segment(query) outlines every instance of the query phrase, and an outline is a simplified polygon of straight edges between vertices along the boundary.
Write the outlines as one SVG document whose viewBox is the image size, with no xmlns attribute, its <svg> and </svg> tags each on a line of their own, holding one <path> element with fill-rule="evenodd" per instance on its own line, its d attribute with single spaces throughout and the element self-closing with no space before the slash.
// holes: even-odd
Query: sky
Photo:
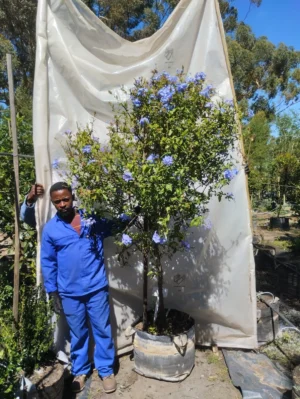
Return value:
<svg viewBox="0 0 300 399">
<path fill-rule="evenodd" d="M 256 36 L 267 36 L 269 40 L 276 45 L 282 42 L 289 46 L 293 46 L 295 49 L 300 51 L 300 0 L 262 0 L 262 5 L 258 8 L 253 5 L 245 21 L 249 25 L 250 25 Z M 239 20 L 244 20 L 249 8 L 249 0 L 234 0 L 231 4 L 238 9 Z"/>
<path fill-rule="evenodd" d="M 259 7 L 252 5 L 248 16 L 246 17 L 249 7 L 249 0 L 232 0 L 232 5 L 238 9 L 238 19 L 242 22 L 246 16 L 245 21 L 252 29 L 256 36 L 267 36 L 270 41 L 276 45 L 277 45 L 281 42 L 289 46 L 293 46 L 295 49 L 300 51 L 300 0 L 262 0 L 261 6 Z M 287 112 L 292 111 L 300 112 L 300 104 L 296 104 L 288 109 Z M 272 135 L 277 136 L 278 133 L 274 124 L 271 127 Z"/>
</svg>

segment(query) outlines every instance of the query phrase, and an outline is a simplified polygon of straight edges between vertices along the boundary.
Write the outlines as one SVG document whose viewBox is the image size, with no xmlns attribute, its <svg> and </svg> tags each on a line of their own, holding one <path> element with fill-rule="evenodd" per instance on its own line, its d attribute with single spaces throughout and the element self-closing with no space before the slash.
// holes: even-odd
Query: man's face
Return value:
<svg viewBox="0 0 300 399">
<path fill-rule="evenodd" d="M 51 193 L 51 197 L 50 197 L 52 202 L 60 216 L 64 218 L 65 217 L 69 216 L 73 211 L 73 201 L 72 194 L 69 190 L 65 189 L 60 189 L 62 190 L 58 190 Z"/>
</svg>

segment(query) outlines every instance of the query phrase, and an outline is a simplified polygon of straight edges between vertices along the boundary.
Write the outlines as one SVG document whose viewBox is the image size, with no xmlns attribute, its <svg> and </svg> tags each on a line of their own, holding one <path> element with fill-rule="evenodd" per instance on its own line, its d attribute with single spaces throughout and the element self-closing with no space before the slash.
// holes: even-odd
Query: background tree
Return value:
<svg viewBox="0 0 300 399">
<path fill-rule="evenodd" d="M 263 110 L 268 118 L 299 101 L 300 84 L 299 53 L 292 48 L 282 43 L 276 47 L 265 37 L 256 38 L 250 27 L 239 20 L 238 12 L 233 1 L 219 0 L 220 7 L 228 42 L 229 54 L 237 97 L 243 109 L 248 109 L 248 100 L 251 99 L 251 107 L 254 111 Z M 10 42 L 12 47 L 10 50 L 15 53 L 18 65 L 15 69 L 17 108 L 24 115 L 30 115 L 34 68 L 35 50 L 35 30 L 36 0 L 0 0 L 0 33 L 4 39 L 0 40 L 0 59 L 4 60 L 2 56 Z M 180 0 L 83 0 L 88 7 L 112 29 L 121 36 L 129 40 L 137 40 L 150 36 L 161 27 Z M 4 73 L 4 82 L 0 81 L 0 102 L 7 104 L 7 96 Z M 262 0 L 249 0 L 249 12 L 253 6 L 261 6 Z M 1 51 L 4 45 L 5 49 Z"/>
<path fill-rule="evenodd" d="M 248 161 L 249 168 L 251 172 L 248 179 L 250 192 L 253 196 L 255 194 L 260 199 L 263 191 L 267 189 L 266 183 L 268 182 L 269 172 L 269 168 L 271 157 L 271 153 L 267 150 L 270 148 L 271 134 L 270 125 L 264 111 L 259 111 L 250 121 L 248 124 L 243 127 L 244 148 L 246 157 Z"/>
</svg>

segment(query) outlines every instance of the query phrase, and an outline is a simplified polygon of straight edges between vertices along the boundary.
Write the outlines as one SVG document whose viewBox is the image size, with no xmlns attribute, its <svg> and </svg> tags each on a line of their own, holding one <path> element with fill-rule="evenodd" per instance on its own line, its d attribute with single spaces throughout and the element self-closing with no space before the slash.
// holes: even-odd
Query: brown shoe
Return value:
<svg viewBox="0 0 300 399">
<path fill-rule="evenodd" d="M 115 391 L 117 386 L 114 374 L 111 374 L 111 375 L 104 377 L 100 378 L 102 379 L 103 388 L 106 394 L 107 393 L 111 393 Z"/>
<path fill-rule="evenodd" d="M 76 375 L 72 383 L 72 391 L 73 393 L 77 393 L 83 390 L 85 386 L 86 379 L 86 375 Z"/>
</svg>

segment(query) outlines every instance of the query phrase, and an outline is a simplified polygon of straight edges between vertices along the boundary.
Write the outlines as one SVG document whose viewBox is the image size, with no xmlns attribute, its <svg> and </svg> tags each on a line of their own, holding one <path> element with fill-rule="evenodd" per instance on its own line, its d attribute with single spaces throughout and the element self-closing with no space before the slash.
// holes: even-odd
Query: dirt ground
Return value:
<svg viewBox="0 0 300 399">
<path fill-rule="evenodd" d="M 66 381 L 64 399 L 165 399 L 169 398 L 176 399 L 238 399 L 242 398 L 241 392 L 232 385 L 221 350 L 216 354 L 209 349 L 197 349 L 195 366 L 191 374 L 186 380 L 176 383 L 170 383 L 146 378 L 134 372 L 134 362 L 129 354 L 119 359 L 119 367 L 116 376 L 118 387 L 116 392 L 108 395 L 104 393 L 101 381 L 96 372 L 88 379 L 85 390 L 73 397 L 71 391 L 71 380 Z M 262 255 L 262 257 L 256 256 L 256 273 L 257 291 L 270 291 L 280 298 L 280 310 L 300 329 L 300 298 L 285 294 L 281 284 L 281 273 L 284 268 L 278 264 L 270 257 Z M 291 219 L 291 229 L 287 231 L 269 229 L 269 213 L 253 214 L 253 229 L 261 244 L 275 247 L 277 259 L 286 262 L 291 262 L 300 269 L 300 256 L 292 253 L 289 247 L 290 242 L 295 238 L 300 236 L 300 229 L 295 220 Z M 287 331 L 273 343 L 261 348 L 262 352 L 269 356 L 276 364 L 281 365 L 286 373 L 290 374 L 295 365 L 300 363 L 299 341 L 300 335 Z"/>
<path fill-rule="evenodd" d="M 241 392 L 232 385 L 222 353 L 220 351 L 216 354 L 207 349 L 203 350 L 197 349 L 195 366 L 190 375 L 184 381 L 175 383 L 160 381 L 143 377 L 133 371 L 134 362 L 128 354 L 119 359 L 119 369 L 116 377 L 118 385 L 116 392 L 108 395 L 103 392 L 101 381 L 95 371 L 87 382 L 85 390 L 75 396 L 70 395 L 70 387 L 66 386 L 64 399 L 122 399 L 190 399 L 238 399 L 242 398 Z"/>
</svg>

